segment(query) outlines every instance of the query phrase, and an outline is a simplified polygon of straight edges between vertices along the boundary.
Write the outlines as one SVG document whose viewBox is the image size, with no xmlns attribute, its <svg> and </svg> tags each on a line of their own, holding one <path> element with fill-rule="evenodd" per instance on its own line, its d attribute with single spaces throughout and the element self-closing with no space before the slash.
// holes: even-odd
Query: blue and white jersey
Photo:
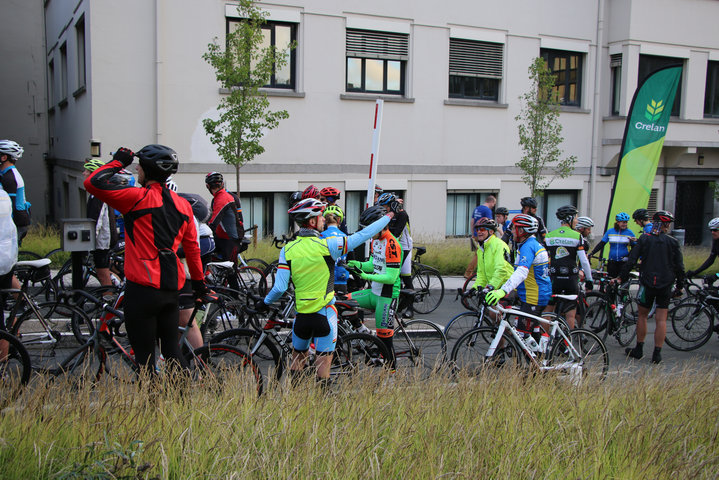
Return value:
<svg viewBox="0 0 719 480">
<path fill-rule="evenodd" d="M 608 260 L 615 261 L 626 261 L 629 254 L 629 247 L 632 243 L 631 237 L 632 238 L 636 236 L 630 229 L 618 230 L 612 228 L 607 230 L 602 239 L 602 242 L 609 243 L 610 247 Z"/>
<path fill-rule="evenodd" d="M 517 286 L 517 290 L 520 300 L 531 305 L 536 305 L 543 306 L 547 305 L 551 297 L 552 291 L 551 281 L 549 275 L 549 257 L 547 251 L 534 236 L 530 236 L 526 241 L 519 246 L 517 254 L 515 258 L 515 269 L 524 268 L 528 269 L 528 274 L 522 283 Z"/>
<path fill-rule="evenodd" d="M 339 266 L 336 264 L 340 261 L 346 261 L 346 255 L 342 255 L 336 262 L 334 274 L 334 283 L 337 285 L 346 285 L 348 280 L 349 274 L 348 270 L 343 266 Z M 326 228 L 324 232 L 322 232 L 320 236 L 321 238 L 338 237 L 344 237 L 348 236 L 337 227 L 333 225 Z"/>
</svg>

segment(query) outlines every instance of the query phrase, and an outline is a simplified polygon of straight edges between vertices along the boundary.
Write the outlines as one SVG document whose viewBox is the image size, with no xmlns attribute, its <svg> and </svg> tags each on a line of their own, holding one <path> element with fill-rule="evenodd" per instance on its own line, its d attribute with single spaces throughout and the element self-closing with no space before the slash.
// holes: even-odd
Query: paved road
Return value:
<svg viewBox="0 0 719 480">
<path fill-rule="evenodd" d="M 683 352 L 677 351 L 665 345 L 662 351 L 663 362 L 661 366 L 666 372 L 687 368 L 698 368 L 703 365 L 719 366 L 719 336 L 715 334 L 706 344 L 697 350 L 689 352 Z M 649 318 L 649 329 L 644 350 L 645 356 L 640 360 L 628 360 L 624 354 L 624 347 L 620 347 L 616 340 L 612 337 L 607 338 L 606 343 L 610 358 L 610 371 L 614 373 L 631 373 L 643 368 L 651 368 L 651 356 L 654 346 L 653 334 L 655 325 L 652 318 Z M 434 312 L 424 315 L 417 314 L 415 318 L 424 318 L 443 326 L 453 317 L 465 310 L 459 301 L 455 301 L 455 293 L 457 288 L 462 286 L 464 282 L 463 277 L 443 277 L 445 285 L 445 296 L 440 306 Z M 451 351 L 452 343 L 447 348 Z"/>
</svg>

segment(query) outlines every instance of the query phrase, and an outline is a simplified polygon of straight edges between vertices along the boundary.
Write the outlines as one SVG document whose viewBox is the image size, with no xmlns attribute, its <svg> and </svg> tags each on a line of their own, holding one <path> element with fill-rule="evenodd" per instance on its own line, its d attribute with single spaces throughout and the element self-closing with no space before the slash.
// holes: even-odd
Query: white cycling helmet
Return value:
<svg viewBox="0 0 719 480">
<path fill-rule="evenodd" d="M 711 230 L 719 229 L 719 217 L 716 217 L 709 221 L 708 226 Z"/>
<path fill-rule="evenodd" d="M 10 140 L 0 140 L 0 154 L 7 155 L 12 157 L 16 160 L 22 157 L 24 150 L 17 142 Z"/>
<path fill-rule="evenodd" d="M 576 228 L 590 228 L 594 227 L 594 223 L 592 219 L 589 217 L 583 216 L 579 216 L 577 220 Z"/>
</svg>

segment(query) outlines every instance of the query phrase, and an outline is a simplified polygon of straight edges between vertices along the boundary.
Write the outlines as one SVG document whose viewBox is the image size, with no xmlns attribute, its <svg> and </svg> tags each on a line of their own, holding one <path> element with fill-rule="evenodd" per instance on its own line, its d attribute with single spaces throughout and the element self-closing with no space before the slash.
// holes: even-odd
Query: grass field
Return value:
<svg viewBox="0 0 719 480">
<path fill-rule="evenodd" d="M 66 385 L 36 386 L 4 409 L 0 421 L 0 462 L 3 478 L 171 478 L 408 478 L 615 478 L 619 479 L 715 478 L 719 469 L 719 383 L 716 370 L 704 367 L 666 374 L 650 369 L 631 377 L 612 377 L 603 383 L 573 384 L 551 376 L 527 377 L 522 372 L 506 371 L 501 375 L 451 381 L 444 375 L 422 383 L 398 378 L 388 386 L 386 381 L 353 385 L 327 396 L 310 384 L 297 389 L 275 388 L 260 398 L 232 383 L 221 390 L 179 390 L 172 386 L 151 392 L 128 385 L 109 384 L 69 391 Z"/>
</svg>

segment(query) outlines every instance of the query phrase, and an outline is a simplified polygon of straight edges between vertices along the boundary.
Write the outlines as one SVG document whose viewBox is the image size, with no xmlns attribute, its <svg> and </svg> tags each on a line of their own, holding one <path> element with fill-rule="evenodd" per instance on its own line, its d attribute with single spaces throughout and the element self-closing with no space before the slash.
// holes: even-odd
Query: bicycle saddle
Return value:
<svg viewBox="0 0 719 480">
<path fill-rule="evenodd" d="M 20 261 L 16 262 L 15 267 L 22 267 L 41 268 L 46 266 L 50 264 L 51 260 L 47 258 L 41 258 L 43 259 L 32 260 Z"/>
</svg>

